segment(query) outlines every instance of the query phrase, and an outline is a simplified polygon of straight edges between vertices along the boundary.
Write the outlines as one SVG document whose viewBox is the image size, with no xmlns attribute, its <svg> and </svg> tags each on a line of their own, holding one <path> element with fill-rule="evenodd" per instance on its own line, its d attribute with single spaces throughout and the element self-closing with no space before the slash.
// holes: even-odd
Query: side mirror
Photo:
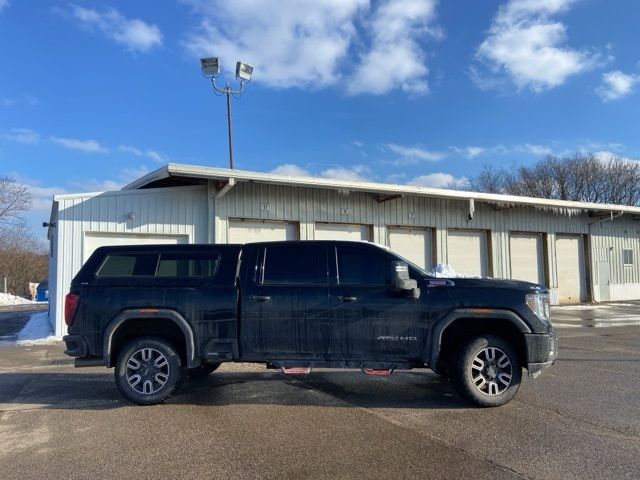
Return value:
<svg viewBox="0 0 640 480">
<path fill-rule="evenodd" d="M 410 297 L 417 300 L 420 296 L 420 290 L 417 286 L 417 281 L 410 278 L 409 274 L 408 263 L 400 261 L 392 262 L 392 284 L 395 290 L 410 292 Z"/>
</svg>

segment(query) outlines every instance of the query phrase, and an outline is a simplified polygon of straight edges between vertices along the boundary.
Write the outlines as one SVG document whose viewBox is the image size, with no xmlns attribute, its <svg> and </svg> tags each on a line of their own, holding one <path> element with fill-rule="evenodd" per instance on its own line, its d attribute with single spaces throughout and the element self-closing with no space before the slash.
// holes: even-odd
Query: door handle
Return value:
<svg viewBox="0 0 640 480">
<path fill-rule="evenodd" d="M 263 295 L 257 295 L 252 298 L 255 300 L 261 302 L 267 301 L 271 300 L 271 296 Z"/>
<path fill-rule="evenodd" d="M 339 301 L 346 302 L 355 302 L 357 299 L 357 297 L 353 296 L 338 296 L 335 298 Z"/>
</svg>

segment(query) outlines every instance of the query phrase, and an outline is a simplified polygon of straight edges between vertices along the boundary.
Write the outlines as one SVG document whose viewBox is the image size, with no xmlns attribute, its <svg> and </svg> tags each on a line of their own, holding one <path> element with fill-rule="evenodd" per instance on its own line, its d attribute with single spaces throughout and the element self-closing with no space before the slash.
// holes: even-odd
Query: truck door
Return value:
<svg viewBox="0 0 640 480">
<path fill-rule="evenodd" d="M 242 293 L 240 334 L 244 359 L 283 360 L 324 360 L 328 327 L 328 248 L 326 244 L 273 243 L 262 246 L 255 250 L 248 260 L 251 266 L 245 279 Z"/>
<path fill-rule="evenodd" d="M 408 360 L 419 358 L 426 341 L 428 316 L 427 291 L 417 300 L 408 297 L 406 292 L 394 290 L 391 285 L 392 262 L 400 260 L 396 256 L 375 247 L 364 245 L 337 244 L 332 254 L 335 271 L 330 287 L 330 299 L 333 325 L 335 334 L 344 336 L 344 359 L 353 361 L 362 360 L 376 361 L 389 360 Z"/>
</svg>

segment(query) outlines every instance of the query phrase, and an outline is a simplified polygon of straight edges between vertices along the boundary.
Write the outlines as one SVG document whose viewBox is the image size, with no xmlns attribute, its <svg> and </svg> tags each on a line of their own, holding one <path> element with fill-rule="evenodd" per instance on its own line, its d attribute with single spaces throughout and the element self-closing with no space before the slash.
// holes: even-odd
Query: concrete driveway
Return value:
<svg viewBox="0 0 640 480">
<path fill-rule="evenodd" d="M 205 379 L 189 382 L 167 405 L 137 408 L 122 399 L 113 382 L 112 371 L 100 368 L 74 369 L 61 353 L 61 345 L 25 348 L 6 343 L 0 347 L 0 470 L 3 479 L 48 478 L 287 478 L 296 479 L 319 478 L 452 478 L 637 479 L 640 464 L 640 327 L 577 328 L 559 328 L 560 354 L 557 364 L 536 380 L 527 379 L 515 400 L 498 409 L 472 409 L 459 400 L 447 382 L 426 370 L 394 373 L 391 377 L 369 377 L 354 371 L 314 371 L 306 377 L 288 377 L 256 365 L 227 365 Z"/>
</svg>

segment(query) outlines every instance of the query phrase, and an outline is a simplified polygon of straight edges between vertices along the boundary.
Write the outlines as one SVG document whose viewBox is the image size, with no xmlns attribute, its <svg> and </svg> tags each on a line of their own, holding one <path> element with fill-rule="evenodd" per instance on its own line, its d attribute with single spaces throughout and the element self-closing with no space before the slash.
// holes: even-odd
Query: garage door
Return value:
<svg viewBox="0 0 640 480">
<path fill-rule="evenodd" d="M 432 251 L 431 232 L 427 229 L 420 229 L 397 227 L 389 227 L 388 231 L 389 247 L 395 252 L 422 267 L 428 270 L 432 268 Z"/>
<path fill-rule="evenodd" d="M 452 266 L 457 273 L 479 276 L 488 276 L 487 235 L 485 231 L 457 230 L 448 230 L 447 251 L 447 263 Z"/>
<path fill-rule="evenodd" d="M 579 236 L 558 236 L 556 240 L 556 258 L 558 282 L 558 294 L 560 303 L 577 303 L 586 300 L 586 275 L 583 237 Z"/>
<path fill-rule="evenodd" d="M 315 223 L 315 240 L 347 240 L 370 241 L 370 228 L 368 225 L 354 224 L 322 223 Z"/>
<path fill-rule="evenodd" d="M 188 243 L 188 237 L 185 235 L 155 235 L 133 234 L 127 234 L 121 233 L 117 234 L 107 233 L 85 233 L 83 257 L 83 261 L 86 261 L 97 248 L 104 246 L 133 245 L 173 244 L 184 244 Z"/>
<path fill-rule="evenodd" d="M 296 224 L 292 223 L 254 220 L 229 220 L 228 243 L 245 243 L 267 241 L 297 240 L 296 228 Z"/>
<path fill-rule="evenodd" d="M 545 284 L 545 279 L 543 245 L 543 237 L 539 234 L 530 234 L 512 233 L 510 236 L 510 253 L 511 279 L 521 280 L 539 284 Z"/>
</svg>

